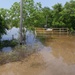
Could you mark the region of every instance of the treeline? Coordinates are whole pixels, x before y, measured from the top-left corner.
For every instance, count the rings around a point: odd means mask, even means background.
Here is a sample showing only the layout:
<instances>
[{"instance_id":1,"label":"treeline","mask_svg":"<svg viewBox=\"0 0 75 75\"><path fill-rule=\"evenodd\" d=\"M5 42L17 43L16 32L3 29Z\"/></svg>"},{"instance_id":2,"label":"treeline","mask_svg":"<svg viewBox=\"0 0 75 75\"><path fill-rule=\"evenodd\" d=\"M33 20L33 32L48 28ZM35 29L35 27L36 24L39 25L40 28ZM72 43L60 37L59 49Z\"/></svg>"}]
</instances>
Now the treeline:
<instances>
[{"instance_id":1,"label":"treeline","mask_svg":"<svg viewBox=\"0 0 75 75\"><path fill-rule=\"evenodd\" d=\"M54 7L53 5L51 10L49 7L42 7L42 4L40 2L36 3L34 3L34 0L23 0L23 26L30 27L28 26L37 27L45 27L43 26L47 24L47 27L57 27L61 28L62 27L66 27L72 30L74 30L75 28L75 1L73 0L69 1L71 2L66 2L64 6L61 6L63 5L59 3L54 5ZM4 20L7 26L10 28L14 26L19 27L20 21L20 3L16 2L10 7L12 8L8 9L0 8L0 14L1 16Z\"/></svg>"}]
</instances>

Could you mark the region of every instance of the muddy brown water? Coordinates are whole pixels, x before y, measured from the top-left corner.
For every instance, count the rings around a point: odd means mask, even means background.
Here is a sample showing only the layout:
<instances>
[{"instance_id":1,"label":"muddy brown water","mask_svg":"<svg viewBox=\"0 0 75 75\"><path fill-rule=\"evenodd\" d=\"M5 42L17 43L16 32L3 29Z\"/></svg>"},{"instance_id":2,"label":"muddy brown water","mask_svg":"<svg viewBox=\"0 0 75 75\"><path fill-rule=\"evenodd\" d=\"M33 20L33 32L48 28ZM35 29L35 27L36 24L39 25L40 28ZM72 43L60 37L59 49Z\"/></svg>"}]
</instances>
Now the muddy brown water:
<instances>
[{"instance_id":1,"label":"muddy brown water","mask_svg":"<svg viewBox=\"0 0 75 75\"><path fill-rule=\"evenodd\" d=\"M75 36L52 36L53 38L52 40L49 36L45 41L45 45L47 46L44 46L41 50L36 53L33 54L22 61L18 62L8 63L4 65L0 66L0 75L75 75Z\"/></svg>"}]
</instances>

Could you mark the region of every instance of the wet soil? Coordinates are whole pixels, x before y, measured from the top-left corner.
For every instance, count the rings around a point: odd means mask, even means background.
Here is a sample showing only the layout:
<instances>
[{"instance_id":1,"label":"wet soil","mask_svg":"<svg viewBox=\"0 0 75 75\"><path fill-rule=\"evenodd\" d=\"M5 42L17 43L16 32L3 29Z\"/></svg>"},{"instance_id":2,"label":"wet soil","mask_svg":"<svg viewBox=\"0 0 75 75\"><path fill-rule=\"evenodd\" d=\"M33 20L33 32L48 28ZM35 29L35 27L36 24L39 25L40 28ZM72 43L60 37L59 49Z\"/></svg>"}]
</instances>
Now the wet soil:
<instances>
[{"instance_id":1,"label":"wet soil","mask_svg":"<svg viewBox=\"0 0 75 75\"><path fill-rule=\"evenodd\" d=\"M60 37L56 36L57 37L53 36L54 38L55 39L50 39L50 38L46 40L45 41L46 47L43 47L39 52L35 53L28 57L24 60L23 61L10 63L0 66L0 75L75 75L75 37L73 36L58 36Z\"/></svg>"}]
</instances>

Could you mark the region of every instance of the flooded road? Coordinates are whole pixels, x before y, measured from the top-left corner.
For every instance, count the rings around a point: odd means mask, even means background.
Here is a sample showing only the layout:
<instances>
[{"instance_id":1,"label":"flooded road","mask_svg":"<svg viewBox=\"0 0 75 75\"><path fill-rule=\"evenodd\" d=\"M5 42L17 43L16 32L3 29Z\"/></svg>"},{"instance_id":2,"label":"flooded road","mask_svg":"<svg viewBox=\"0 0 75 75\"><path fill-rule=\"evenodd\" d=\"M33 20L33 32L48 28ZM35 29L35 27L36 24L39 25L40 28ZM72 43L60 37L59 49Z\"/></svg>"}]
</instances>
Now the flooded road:
<instances>
[{"instance_id":1,"label":"flooded road","mask_svg":"<svg viewBox=\"0 0 75 75\"><path fill-rule=\"evenodd\" d=\"M44 47L40 48L41 50L36 53L35 53L23 60L24 61L10 63L0 66L0 75L75 75L75 36L58 36L60 37L56 36L57 37L53 36L53 39L51 39L48 37L46 41L45 39L45 45L47 46L42 46Z\"/></svg>"}]
</instances>

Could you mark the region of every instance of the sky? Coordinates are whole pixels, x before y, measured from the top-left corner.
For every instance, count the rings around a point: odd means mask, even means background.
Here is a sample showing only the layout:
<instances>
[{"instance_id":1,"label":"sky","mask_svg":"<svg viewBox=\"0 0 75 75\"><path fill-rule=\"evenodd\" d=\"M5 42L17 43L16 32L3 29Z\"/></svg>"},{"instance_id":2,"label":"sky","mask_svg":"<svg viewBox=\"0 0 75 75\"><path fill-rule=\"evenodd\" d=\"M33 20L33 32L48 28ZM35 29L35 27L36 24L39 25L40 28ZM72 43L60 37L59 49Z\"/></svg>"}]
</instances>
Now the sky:
<instances>
[{"instance_id":1,"label":"sky","mask_svg":"<svg viewBox=\"0 0 75 75\"><path fill-rule=\"evenodd\" d=\"M61 3L63 5L67 2L71 1L69 0L34 0L35 4L37 2L41 2L42 6L43 7L47 6L51 8L52 6L58 3ZM20 2L20 0L0 0L0 8L3 8L10 9L10 8L13 4L15 2Z\"/></svg>"}]
</instances>

